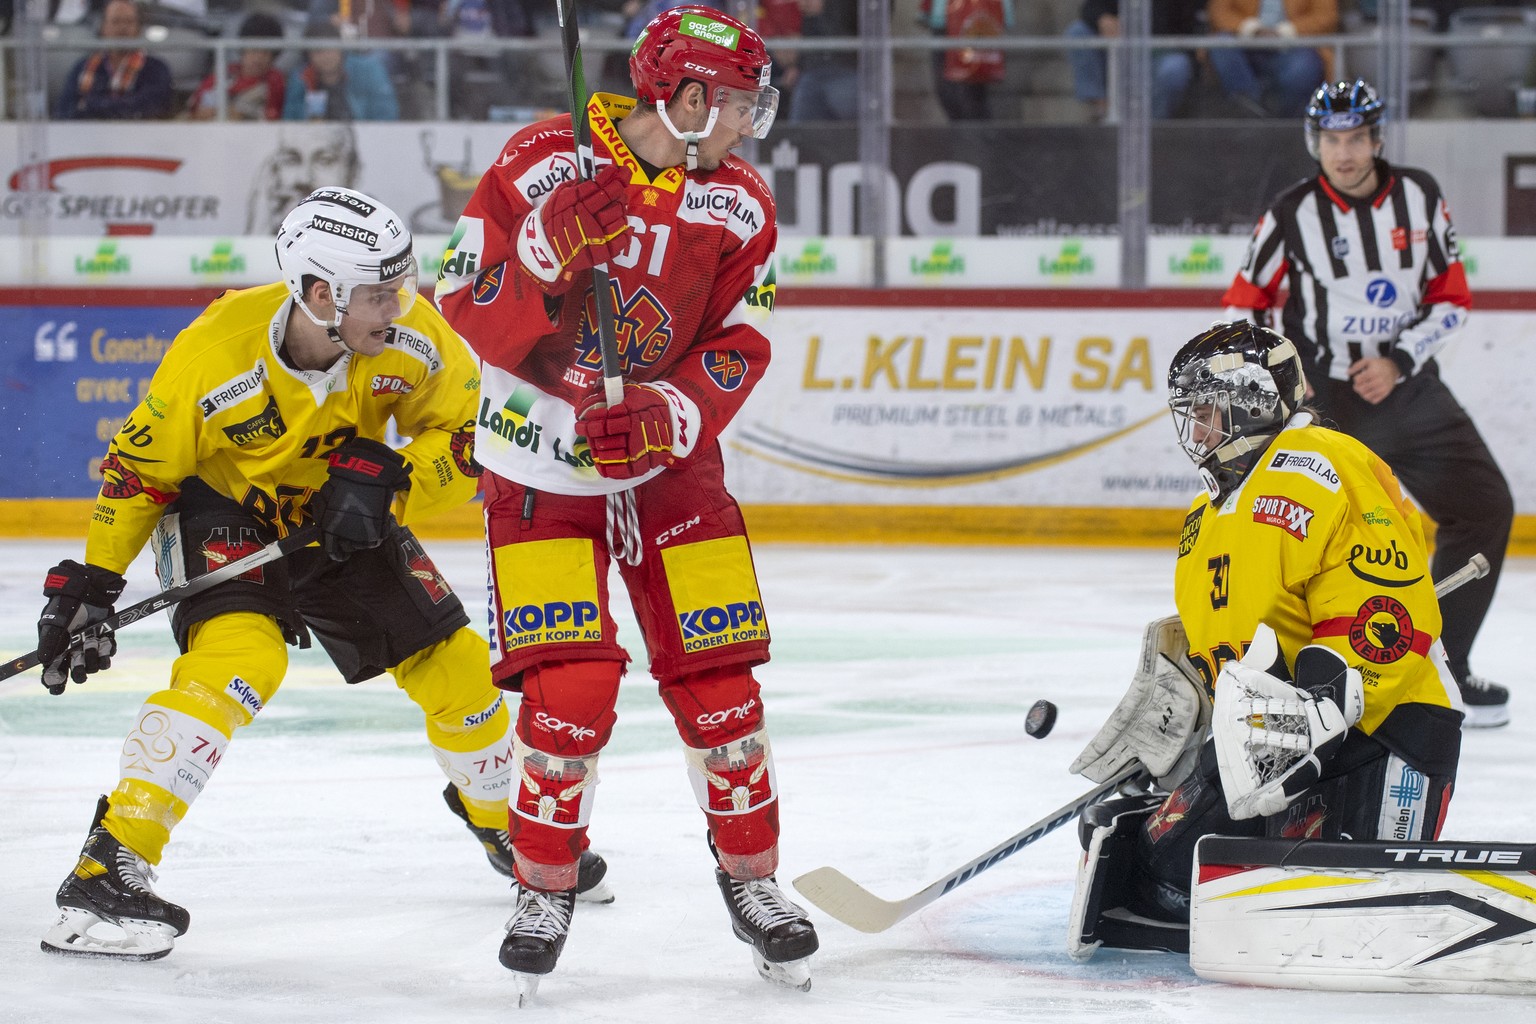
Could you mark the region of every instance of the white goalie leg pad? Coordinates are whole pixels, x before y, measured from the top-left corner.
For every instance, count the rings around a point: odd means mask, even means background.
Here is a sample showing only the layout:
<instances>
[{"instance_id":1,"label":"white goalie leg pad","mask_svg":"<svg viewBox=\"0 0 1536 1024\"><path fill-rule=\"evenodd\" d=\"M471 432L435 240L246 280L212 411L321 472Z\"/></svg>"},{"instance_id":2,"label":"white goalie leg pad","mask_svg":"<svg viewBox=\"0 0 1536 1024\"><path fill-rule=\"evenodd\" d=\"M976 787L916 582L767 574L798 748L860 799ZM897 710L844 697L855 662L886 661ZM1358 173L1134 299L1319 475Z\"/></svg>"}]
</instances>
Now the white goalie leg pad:
<instances>
[{"instance_id":1,"label":"white goalie leg pad","mask_svg":"<svg viewBox=\"0 0 1536 1024\"><path fill-rule=\"evenodd\" d=\"M1139 760L1165 789L1172 789L1193 767L1209 720L1210 706L1197 673L1188 660L1188 642L1178 615L1151 621L1145 629L1137 670L1124 696L1105 723L1072 764L1070 770L1100 783L1113 777Z\"/></svg>"},{"instance_id":2,"label":"white goalie leg pad","mask_svg":"<svg viewBox=\"0 0 1536 1024\"><path fill-rule=\"evenodd\" d=\"M1205 979L1271 987L1352 991L1414 991L1536 994L1536 883L1536 846L1494 842L1332 842L1205 837L1199 842L1194 865L1190 955L1192 968Z\"/></svg>"},{"instance_id":3,"label":"white goalie leg pad","mask_svg":"<svg viewBox=\"0 0 1536 1024\"><path fill-rule=\"evenodd\" d=\"M1127 908L1131 878L1135 877L1136 840L1141 824L1161 805L1158 797L1109 799L1084 811L1082 826L1088 834L1085 850L1076 879L1067 932L1067 954L1079 962L1089 960L1100 947L1131 950L1183 952L1187 947L1187 930L1184 924L1147 918Z\"/></svg>"}]
</instances>

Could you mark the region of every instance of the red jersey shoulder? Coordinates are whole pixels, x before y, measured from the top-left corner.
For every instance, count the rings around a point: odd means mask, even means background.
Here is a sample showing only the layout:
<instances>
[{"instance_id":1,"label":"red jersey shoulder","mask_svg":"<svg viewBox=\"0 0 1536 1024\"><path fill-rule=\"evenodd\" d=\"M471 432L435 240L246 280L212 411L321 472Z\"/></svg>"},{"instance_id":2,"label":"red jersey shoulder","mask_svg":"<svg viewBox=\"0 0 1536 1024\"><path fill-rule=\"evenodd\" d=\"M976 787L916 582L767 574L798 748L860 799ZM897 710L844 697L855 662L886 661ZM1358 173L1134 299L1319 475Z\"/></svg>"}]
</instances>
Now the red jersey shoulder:
<instances>
[{"instance_id":1,"label":"red jersey shoulder","mask_svg":"<svg viewBox=\"0 0 1536 1024\"><path fill-rule=\"evenodd\" d=\"M528 126L511 137L493 166L493 171L503 178L507 185L531 205L536 205L558 185L576 178L577 168L573 134L568 117L555 117Z\"/></svg>"},{"instance_id":2,"label":"red jersey shoulder","mask_svg":"<svg viewBox=\"0 0 1536 1024\"><path fill-rule=\"evenodd\" d=\"M688 176L677 216L680 221L724 229L737 237L743 246L771 231L776 213L774 200L763 179L748 163L730 157L713 172Z\"/></svg>"}]
</instances>

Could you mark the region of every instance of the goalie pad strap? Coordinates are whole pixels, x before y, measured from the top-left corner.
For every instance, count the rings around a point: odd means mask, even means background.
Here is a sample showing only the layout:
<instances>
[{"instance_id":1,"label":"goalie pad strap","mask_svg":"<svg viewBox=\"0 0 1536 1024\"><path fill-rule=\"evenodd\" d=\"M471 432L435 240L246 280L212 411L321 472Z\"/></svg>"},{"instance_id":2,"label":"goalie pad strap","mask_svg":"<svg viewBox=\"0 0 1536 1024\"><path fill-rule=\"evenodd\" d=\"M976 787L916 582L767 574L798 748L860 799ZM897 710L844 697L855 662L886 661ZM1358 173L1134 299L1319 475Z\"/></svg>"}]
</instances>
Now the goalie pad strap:
<instances>
[{"instance_id":1,"label":"goalie pad strap","mask_svg":"<svg viewBox=\"0 0 1536 1024\"><path fill-rule=\"evenodd\" d=\"M1211 836L1197 846L1190 947L1191 967L1205 979L1274 987L1363 991L1536 992L1536 959L1528 954L1536 935L1536 892L1529 875L1536 866L1536 846L1482 842L1329 842L1257 840Z\"/></svg>"}]
</instances>

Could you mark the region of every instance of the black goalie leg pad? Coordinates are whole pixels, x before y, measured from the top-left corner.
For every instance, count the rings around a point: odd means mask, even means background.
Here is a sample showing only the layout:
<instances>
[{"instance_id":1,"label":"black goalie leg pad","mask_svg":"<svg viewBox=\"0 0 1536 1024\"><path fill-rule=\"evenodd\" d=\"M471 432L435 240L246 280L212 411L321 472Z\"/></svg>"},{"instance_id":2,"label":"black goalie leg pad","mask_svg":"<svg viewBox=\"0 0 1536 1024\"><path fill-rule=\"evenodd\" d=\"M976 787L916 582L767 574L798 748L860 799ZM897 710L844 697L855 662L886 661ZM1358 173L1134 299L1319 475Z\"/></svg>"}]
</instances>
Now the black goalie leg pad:
<instances>
[{"instance_id":1,"label":"black goalie leg pad","mask_svg":"<svg viewBox=\"0 0 1536 1024\"><path fill-rule=\"evenodd\" d=\"M1100 946L1120 949L1188 952L1188 924L1164 918L1158 909L1150 909L1146 891L1154 885L1139 858L1138 835L1142 825L1161 805L1161 798L1154 795L1110 799L1084 810L1080 823L1080 835L1085 851L1077 878L1069 923L1068 952L1074 959L1087 960Z\"/></svg>"}]
</instances>

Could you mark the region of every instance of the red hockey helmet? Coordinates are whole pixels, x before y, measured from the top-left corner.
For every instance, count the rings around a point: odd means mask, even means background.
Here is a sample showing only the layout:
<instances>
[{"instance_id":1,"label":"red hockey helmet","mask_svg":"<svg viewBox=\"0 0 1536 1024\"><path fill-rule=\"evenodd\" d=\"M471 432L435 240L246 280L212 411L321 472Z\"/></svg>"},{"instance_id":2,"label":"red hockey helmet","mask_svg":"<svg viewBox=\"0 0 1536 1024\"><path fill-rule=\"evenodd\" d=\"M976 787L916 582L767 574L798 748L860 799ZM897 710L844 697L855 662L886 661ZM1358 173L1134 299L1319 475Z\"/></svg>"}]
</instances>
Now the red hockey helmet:
<instances>
[{"instance_id":1,"label":"red hockey helmet","mask_svg":"<svg viewBox=\"0 0 1536 1024\"><path fill-rule=\"evenodd\" d=\"M641 103L665 105L684 81L690 78L711 87L711 105L715 105L713 87L717 86L756 94L758 100L752 119L753 137L764 138L776 112L778 93L769 85L771 61L762 38L747 25L713 8L702 6L682 6L662 12L641 31L631 51L630 66L632 80Z\"/></svg>"}]
</instances>

